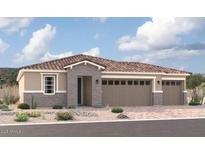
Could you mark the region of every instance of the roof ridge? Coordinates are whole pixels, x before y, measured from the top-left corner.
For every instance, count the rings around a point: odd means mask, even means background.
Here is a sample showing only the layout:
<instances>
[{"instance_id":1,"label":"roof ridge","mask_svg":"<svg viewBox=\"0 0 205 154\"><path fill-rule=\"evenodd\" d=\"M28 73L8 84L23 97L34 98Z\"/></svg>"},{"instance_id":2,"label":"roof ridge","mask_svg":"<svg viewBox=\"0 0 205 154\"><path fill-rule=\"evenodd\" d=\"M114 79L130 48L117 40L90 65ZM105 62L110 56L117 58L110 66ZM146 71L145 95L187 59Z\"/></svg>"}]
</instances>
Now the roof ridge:
<instances>
[{"instance_id":1,"label":"roof ridge","mask_svg":"<svg viewBox=\"0 0 205 154\"><path fill-rule=\"evenodd\" d=\"M76 54L78 55L74 55L56 59L51 60L43 62L30 65L22 67L22 68L19 69L25 68L23 69L44 69L63 70L65 65L67 65L81 61L86 60L99 64L106 67L106 71L120 71L124 72L128 71L145 72L156 72L175 73L191 73L189 72L183 71L178 69L161 66L153 64L145 63L141 62L125 61L113 60L96 56L94 56L83 54Z\"/></svg>"},{"instance_id":2,"label":"roof ridge","mask_svg":"<svg viewBox=\"0 0 205 154\"><path fill-rule=\"evenodd\" d=\"M182 70L169 67L162 66L154 64L147 63L141 62L137 62L129 61L131 62L127 61L122 61L123 64L123 62L128 63L133 63L146 65L158 67L158 68L169 69L176 71L180 71L190 73L192 72L189 72Z\"/></svg>"}]
</instances>

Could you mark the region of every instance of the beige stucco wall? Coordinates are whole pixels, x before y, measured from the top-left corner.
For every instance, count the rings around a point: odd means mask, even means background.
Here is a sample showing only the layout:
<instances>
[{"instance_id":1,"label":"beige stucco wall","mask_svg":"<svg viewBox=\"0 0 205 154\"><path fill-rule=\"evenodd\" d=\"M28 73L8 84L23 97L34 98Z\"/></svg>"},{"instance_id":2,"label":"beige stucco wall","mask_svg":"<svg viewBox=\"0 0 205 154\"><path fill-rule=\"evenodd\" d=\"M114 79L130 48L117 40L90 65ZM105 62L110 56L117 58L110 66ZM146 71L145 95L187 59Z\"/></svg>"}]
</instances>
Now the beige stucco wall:
<instances>
[{"instance_id":1,"label":"beige stucco wall","mask_svg":"<svg viewBox=\"0 0 205 154\"><path fill-rule=\"evenodd\" d=\"M40 73L30 72L25 72L23 76L24 76L24 87L25 85L24 90L27 91L40 91L41 89L41 75Z\"/></svg>"},{"instance_id":2,"label":"beige stucco wall","mask_svg":"<svg viewBox=\"0 0 205 154\"><path fill-rule=\"evenodd\" d=\"M58 76L58 90L61 91L66 91L67 89L67 73L59 73Z\"/></svg>"}]
</instances>

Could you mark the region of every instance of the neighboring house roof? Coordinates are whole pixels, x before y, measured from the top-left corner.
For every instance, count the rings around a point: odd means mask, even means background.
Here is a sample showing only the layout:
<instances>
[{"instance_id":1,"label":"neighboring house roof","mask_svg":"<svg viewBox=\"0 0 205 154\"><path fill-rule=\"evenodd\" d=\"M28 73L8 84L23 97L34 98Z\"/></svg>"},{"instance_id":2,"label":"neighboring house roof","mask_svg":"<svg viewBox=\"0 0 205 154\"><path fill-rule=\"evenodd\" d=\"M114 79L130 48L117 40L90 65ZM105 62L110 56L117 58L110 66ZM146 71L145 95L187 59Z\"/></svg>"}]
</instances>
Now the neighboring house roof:
<instances>
[{"instance_id":1,"label":"neighboring house roof","mask_svg":"<svg viewBox=\"0 0 205 154\"><path fill-rule=\"evenodd\" d=\"M188 72L179 70L165 67L137 62L132 62L116 61L103 58L90 56L81 54L80 55L76 55L59 59L49 61L41 63L35 64L28 66L22 67L21 69L43 70L65 70L64 66L65 67L69 65L77 63L83 61L88 61L99 65L104 67L105 68L104 71L109 72L146 72L157 73L184 74L191 74Z\"/></svg>"}]
</instances>

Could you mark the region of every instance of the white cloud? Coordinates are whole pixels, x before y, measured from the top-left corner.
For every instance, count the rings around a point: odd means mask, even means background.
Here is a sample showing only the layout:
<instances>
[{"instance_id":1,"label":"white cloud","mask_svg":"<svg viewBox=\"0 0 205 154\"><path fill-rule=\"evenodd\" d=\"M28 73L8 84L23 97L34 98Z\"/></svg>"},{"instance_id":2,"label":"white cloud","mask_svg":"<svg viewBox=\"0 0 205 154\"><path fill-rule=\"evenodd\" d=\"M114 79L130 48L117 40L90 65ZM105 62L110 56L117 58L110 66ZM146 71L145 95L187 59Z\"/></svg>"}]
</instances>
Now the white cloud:
<instances>
[{"instance_id":1,"label":"white cloud","mask_svg":"<svg viewBox=\"0 0 205 154\"><path fill-rule=\"evenodd\" d=\"M15 32L23 29L29 26L33 19L34 18L0 18L0 29L4 30L8 32Z\"/></svg>"},{"instance_id":2,"label":"white cloud","mask_svg":"<svg viewBox=\"0 0 205 154\"><path fill-rule=\"evenodd\" d=\"M150 51L168 49L172 48L181 44L181 35L189 33L195 29L200 27L200 26L205 24L205 19L203 18L152 18L152 21L148 21L138 28L135 36L124 36L120 38L118 42L118 46L119 50L124 51Z\"/></svg>"},{"instance_id":3,"label":"white cloud","mask_svg":"<svg viewBox=\"0 0 205 154\"><path fill-rule=\"evenodd\" d=\"M72 56L73 54L73 53L71 50L70 52L66 52L58 54L52 54L48 52L39 60L43 61L46 61L60 58Z\"/></svg>"},{"instance_id":4,"label":"white cloud","mask_svg":"<svg viewBox=\"0 0 205 154\"><path fill-rule=\"evenodd\" d=\"M83 52L83 54L93 56L99 56L100 52L100 48L96 47L97 48L93 48L85 52Z\"/></svg>"},{"instance_id":5,"label":"white cloud","mask_svg":"<svg viewBox=\"0 0 205 154\"><path fill-rule=\"evenodd\" d=\"M72 56L74 52L75 51L67 51L69 52L65 52L57 54L53 54L49 52L46 52L44 56L41 58L40 57L40 61L46 61L60 58ZM81 52L83 51L79 52L86 55L95 56L99 56L100 52L100 50L97 46L96 48L91 48L91 49L87 51L86 51Z\"/></svg>"},{"instance_id":6,"label":"white cloud","mask_svg":"<svg viewBox=\"0 0 205 154\"><path fill-rule=\"evenodd\" d=\"M16 61L20 62L27 61L35 61L41 59L47 52L48 54L48 47L50 43L54 37L56 33L56 27L50 26L52 25L47 24L45 27L34 32L33 32L32 36L29 41L29 42L23 49L21 53L17 55L17 57Z\"/></svg>"},{"instance_id":7,"label":"white cloud","mask_svg":"<svg viewBox=\"0 0 205 154\"><path fill-rule=\"evenodd\" d=\"M0 54L5 52L9 47L10 45L5 42L0 38Z\"/></svg>"},{"instance_id":8,"label":"white cloud","mask_svg":"<svg viewBox=\"0 0 205 154\"><path fill-rule=\"evenodd\" d=\"M132 61L139 61L147 63L155 63L159 61L170 59L176 60L177 59L186 59L190 58L194 56L198 56L205 55L205 50L190 50L184 49L180 50L176 49L172 48L174 49L167 49L158 51L145 54L141 55L136 55L125 58L125 60Z\"/></svg>"}]
</instances>

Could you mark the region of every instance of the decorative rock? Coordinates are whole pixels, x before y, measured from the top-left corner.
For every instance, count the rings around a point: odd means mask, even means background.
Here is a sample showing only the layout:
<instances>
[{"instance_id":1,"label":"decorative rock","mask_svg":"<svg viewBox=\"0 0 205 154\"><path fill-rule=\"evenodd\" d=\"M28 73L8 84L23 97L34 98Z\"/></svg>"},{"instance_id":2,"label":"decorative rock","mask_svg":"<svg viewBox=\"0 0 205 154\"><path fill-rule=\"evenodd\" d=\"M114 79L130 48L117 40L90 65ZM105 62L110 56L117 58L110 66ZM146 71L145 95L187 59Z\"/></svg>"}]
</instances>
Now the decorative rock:
<instances>
[{"instance_id":1,"label":"decorative rock","mask_svg":"<svg viewBox=\"0 0 205 154\"><path fill-rule=\"evenodd\" d=\"M124 114L121 114L117 115L117 118L120 119L128 119L130 118L126 115Z\"/></svg>"}]
</instances>

